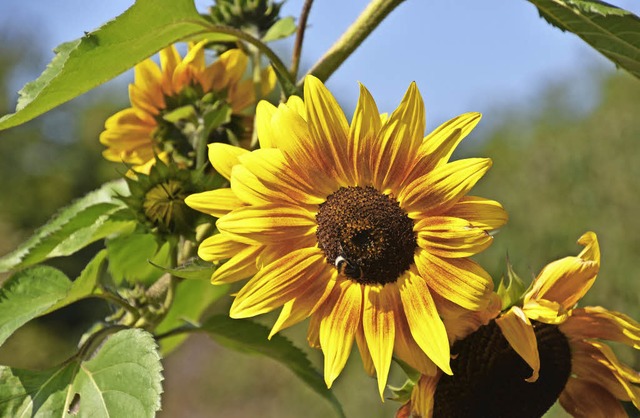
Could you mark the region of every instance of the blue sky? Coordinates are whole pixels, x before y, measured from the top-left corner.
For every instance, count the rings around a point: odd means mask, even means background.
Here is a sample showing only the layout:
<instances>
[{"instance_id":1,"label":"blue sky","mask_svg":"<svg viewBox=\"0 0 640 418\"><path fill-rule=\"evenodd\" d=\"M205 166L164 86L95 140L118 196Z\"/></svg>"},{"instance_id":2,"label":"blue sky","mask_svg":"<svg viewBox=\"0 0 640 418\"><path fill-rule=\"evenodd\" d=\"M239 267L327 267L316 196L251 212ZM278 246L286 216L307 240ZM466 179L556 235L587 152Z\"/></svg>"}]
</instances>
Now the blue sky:
<instances>
[{"instance_id":1,"label":"blue sky","mask_svg":"<svg viewBox=\"0 0 640 418\"><path fill-rule=\"evenodd\" d=\"M357 98L358 81L366 85L378 102L381 111L392 111L411 81L416 81L425 99L429 128L458 114L469 111L483 111L485 119L498 118L500 110L526 105L533 102L543 88L551 82L561 82L576 93L575 100L577 105L593 94L591 74L595 71L614 71L614 66L574 35L560 32L540 18L535 8L525 0L514 1L494 0L407 0L396 9L330 79L327 84L341 100L347 114L351 114ZM47 53L60 43L77 38L122 12L132 4L134 0L3 0L0 4L0 24L19 22L35 31ZM322 55L367 5L365 0L318 0L313 5L303 53L303 61L309 66ZM303 0L287 0L282 14L298 16ZM640 13L640 3L636 0L615 1L618 6ZM209 1L197 0L197 5L203 10ZM132 77L128 74L123 77L128 80Z\"/></svg>"}]
</instances>

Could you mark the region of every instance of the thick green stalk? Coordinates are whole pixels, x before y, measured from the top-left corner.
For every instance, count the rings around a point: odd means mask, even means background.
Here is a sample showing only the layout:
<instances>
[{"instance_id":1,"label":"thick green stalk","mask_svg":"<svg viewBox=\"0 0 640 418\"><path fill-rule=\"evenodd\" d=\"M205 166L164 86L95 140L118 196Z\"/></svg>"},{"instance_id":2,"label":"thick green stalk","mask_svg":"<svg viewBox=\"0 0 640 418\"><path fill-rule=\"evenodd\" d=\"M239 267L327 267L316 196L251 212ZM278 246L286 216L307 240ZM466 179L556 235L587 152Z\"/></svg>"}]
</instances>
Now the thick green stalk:
<instances>
[{"instance_id":1,"label":"thick green stalk","mask_svg":"<svg viewBox=\"0 0 640 418\"><path fill-rule=\"evenodd\" d=\"M308 72L323 81L329 78L334 71L339 67L383 20L392 11L405 0L373 0L341 37ZM302 85L302 80L299 80L298 85Z\"/></svg>"}]
</instances>

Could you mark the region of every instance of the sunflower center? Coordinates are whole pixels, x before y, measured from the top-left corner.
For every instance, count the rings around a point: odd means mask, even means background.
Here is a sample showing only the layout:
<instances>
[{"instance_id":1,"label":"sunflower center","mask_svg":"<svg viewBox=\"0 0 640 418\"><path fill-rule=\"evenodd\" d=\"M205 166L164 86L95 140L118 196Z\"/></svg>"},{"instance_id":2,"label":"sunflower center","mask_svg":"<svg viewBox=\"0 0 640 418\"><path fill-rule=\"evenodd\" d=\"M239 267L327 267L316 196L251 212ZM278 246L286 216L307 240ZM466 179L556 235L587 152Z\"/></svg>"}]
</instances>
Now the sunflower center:
<instances>
[{"instance_id":1,"label":"sunflower center","mask_svg":"<svg viewBox=\"0 0 640 418\"><path fill-rule=\"evenodd\" d=\"M535 418L541 417L555 402L564 388L571 371L571 354L568 341L555 325L550 325L533 321L541 364L538 381L529 383L525 379L531 376L531 369L521 357L512 349L495 322L491 321L488 325L480 327L477 331L453 346L452 353L454 357L451 363L453 376L443 375L438 382L434 398L434 418L512 417Z\"/></svg>"},{"instance_id":2,"label":"sunflower center","mask_svg":"<svg viewBox=\"0 0 640 418\"><path fill-rule=\"evenodd\" d=\"M343 276L363 284L383 284L395 282L401 274L410 268L417 245L413 227L413 222L401 208L396 200L371 186L342 187L332 194L320 205L316 218L318 227L316 233L319 247L325 253L327 262L335 266Z\"/></svg>"}]
</instances>

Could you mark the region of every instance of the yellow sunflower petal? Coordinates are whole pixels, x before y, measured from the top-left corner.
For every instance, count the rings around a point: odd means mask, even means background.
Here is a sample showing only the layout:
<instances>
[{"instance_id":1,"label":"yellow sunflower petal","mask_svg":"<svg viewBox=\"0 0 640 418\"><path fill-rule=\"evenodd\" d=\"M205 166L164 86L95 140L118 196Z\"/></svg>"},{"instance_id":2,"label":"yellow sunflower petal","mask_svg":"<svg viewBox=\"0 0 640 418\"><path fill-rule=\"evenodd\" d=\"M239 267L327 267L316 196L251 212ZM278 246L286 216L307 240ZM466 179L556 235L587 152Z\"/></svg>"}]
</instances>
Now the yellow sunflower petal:
<instances>
[{"instance_id":1,"label":"yellow sunflower petal","mask_svg":"<svg viewBox=\"0 0 640 418\"><path fill-rule=\"evenodd\" d=\"M201 212L217 217L221 217L235 209L243 206L243 202L239 200L230 188L223 188L194 194L187 196L184 201L190 207Z\"/></svg>"},{"instance_id":2,"label":"yellow sunflower petal","mask_svg":"<svg viewBox=\"0 0 640 418\"><path fill-rule=\"evenodd\" d=\"M361 325L356 333L356 341L357 345L365 371L369 376L373 377L376 372L375 366L369 350L362 326Z\"/></svg>"},{"instance_id":3,"label":"yellow sunflower petal","mask_svg":"<svg viewBox=\"0 0 640 418\"><path fill-rule=\"evenodd\" d=\"M394 344L394 351L397 357L422 374L429 375L434 375L438 369L435 364L418 345L412 335L406 317L402 312L398 312L395 316L396 323L395 324L396 336Z\"/></svg>"},{"instance_id":4,"label":"yellow sunflower petal","mask_svg":"<svg viewBox=\"0 0 640 418\"><path fill-rule=\"evenodd\" d=\"M247 247L247 244L240 243L223 234L215 234L203 240L203 241L198 248L198 253L199 257L206 261L218 262L220 261L229 259Z\"/></svg>"},{"instance_id":5,"label":"yellow sunflower petal","mask_svg":"<svg viewBox=\"0 0 640 418\"><path fill-rule=\"evenodd\" d=\"M528 318L534 320L550 324L559 324L563 322L568 318L569 314L560 303L541 299L539 300L525 300L522 308Z\"/></svg>"},{"instance_id":6,"label":"yellow sunflower petal","mask_svg":"<svg viewBox=\"0 0 640 418\"><path fill-rule=\"evenodd\" d=\"M135 85L145 96L150 103L157 109L164 108L165 104L162 86L162 72L156 63L152 59L147 59L134 66L134 73Z\"/></svg>"},{"instance_id":7,"label":"yellow sunflower petal","mask_svg":"<svg viewBox=\"0 0 640 418\"><path fill-rule=\"evenodd\" d=\"M296 113L306 121L307 119L307 114L304 102L301 97L293 95L287 99L285 105L290 109Z\"/></svg>"},{"instance_id":8,"label":"yellow sunflower petal","mask_svg":"<svg viewBox=\"0 0 640 418\"><path fill-rule=\"evenodd\" d=\"M347 146L348 157L351 165L355 170L355 176L358 184L366 182L371 176L370 164L367 157L362 156L371 156L371 144L381 128L381 121L376 103L367 89L360 83L360 93L351 124L349 134L349 140Z\"/></svg>"},{"instance_id":9,"label":"yellow sunflower petal","mask_svg":"<svg viewBox=\"0 0 640 418\"><path fill-rule=\"evenodd\" d=\"M329 389L344 367L351 351L353 341L361 319L362 309L362 286L350 280L342 280L337 283L325 304L323 316L319 326L319 340L324 356L324 379Z\"/></svg>"},{"instance_id":10,"label":"yellow sunflower petal","mask_svg":"<svg viewBox=\"0 0 640 418\"><path fill-rule=\"evenodd\" d=\"M590 232L583 235L578 242L586 246L578 257L567 257L553 262L544 267L533 283L532 287L525 295L525 301L529 299L544 299L560 303L566 309L572 308L586 293L590 289L596 278L600 265L599 247L595 234Z\"/></svg>"},{"instance_id":11,"label":"yellow sunflower petal","mask_svg":"<svg viewBox=\"0 0 640 418\"><path fill-rule=\"evenodd\" d=\"M347 180L352 183L352 173L347 160L347 138L349 127L347 120L341 108L333 96L320 80L312 76L306 76L304 84L305 107L309 129L312 136L309 146L313 148L309 152L318 155L322 160L323 166L331 167L337 177Z\"/></svg>"},{"instance_id":12,"label":"yellow sunflower petal","mask_svg":"<svg viewBox=\"0 0 640 418\"><path fill-rule=\"evenodd\" d=\"M362 323L367 345L377 372L378 387L381 398L384 402L383 392L386 386L393 350L393 345L395 338L395 313L402 307L398 294L398 290L395 284L388 284L384 286L375 286L369 285L364 287L364 297Z\"/></svg>"},{"instance_id":13,"label":"yellow sunflower petal","mask_svg":"<svg viewBox=\"0 0 640 418\"><path fill-rule=\"evenodd\" d=\"M522 310L518 307L514 306L506 313L499 317L495 320L509 344L532 369L532 374L529 378L525 379L528 382L536 382L539 376L540 361L535 333L532 324Z\"/></svg>"},{"instance_id":14,"label":"yellow sunflower petal","mask_svg":"<svg viewBox=\"0 0 640 418\"><path fill-rule=\"evenodd\" d=\"M444 259L434 255L419 247L414 258L418 270L431 289L443 297L457 304L466 309L475 310L483 309L488 305L493 286L492 278L478 264L471 260L463 258L454 258Z\"/></svg>"},{"instance_id":15,"label":"yellow sunflower petal","mask_svg":"<svg viewBox=\"0 0 640 418\"><path fill-rule=\"evenodd\" d=\"M159 53L160 61L162 69L162 87L166 96L171 96L177 93L177 92L173 90L173 86L171 82L174 71L180 62L181 58L175 46L173 45L163 49Z\"/></svg>"},{"instance_id":16,"label":"yellow sunflower petal","mask_svg":"<svg viewBox=\"0 0 640 418\"><path fill-rule=\"evenodd\" d=\"M398 284L403 305L409 327L416 342L435 364L446 373L451 375L449 342L444 324L440 318L428 287L422 277L412 268L400 277Z\"/></svg>"},{"instance_id":17,"label":"yellow sunflower petal","mask_svg":"<svg viewBox=\"0 0 640 418\"><path fill-rule=\"evenodd\" d=\"M446 212L445 215L465 219L470 222L473 226L487 230L493 230L499 228L505 224L508 219L508 215L500 203L496 201L472 196L464 196Z\"/></svg>"},{"instance_id":18,"label":"yellow sunflower petal","mask_svg":"<svg viewBox=\"0 0 640 418\"><path fill-rule=\"evenodd\" d=\"M255 103L255 87L252 79L247 79L241 81L229 88L227 95L228 95L228 100L231 105L233 113L240 113L241 111Z\"/></svg>"},{"instance_id":19,"label":"yellow sunflower petal","mask_svg":"<svg viewBox=\"0 0 640 418\"><path fill-rule=\"evenodd\" d=\"M145 114L152 115L159 115L159 108L154 105L152 98L148 96L147 92L143 90L139 87L134 84L130 84L128 87L130 101L134 109L138 109L138 116L142 119L148 120L148 116L145 116Z\"/></svg>"},{"instance_id":20,"label":"yellow sunflower petal","mask_svg":"<svg viewBox=\"0 0 640 418\"><path fill-rule=\"evenodd\" d=\"M324 253L317 248L303 248L287 255L263 268L239 291L230 309L230 317L235 318L246 318L268 312L282 305L288 301L300 295L312 280L319 280L318 275L325 273Z\"/></svg>"},{"instance_id":21,"label":"yellow sunflower petal","mask_svg":"<svg viewBox=\"0 0 640 418\"><path fill-rule=\"evenodd\" d=\"M315 312L325 301L335 285L336 277L332 277L332 273L326 271L317 275L316 279L309 281L308 287L302 291L302 293L284 304L283 308L270 333L269 339L279 331L295 324L307 318Z\"/></svg>"},{"instance_id":22,"label":"yellow sunflower petal","mask_svg":"<svg viewBox=\"0 0 640 418\"><path fill-rule=\"evenodd\" d=\"M424 138L422 150L434 164L431 168L433 168L447 163L453 152L459 144L475 127L479 122L481 118L481 114L476 112L470 112L456 117L448 121L441 125Z\"/></svg>"},{"instance_id":23,"label":"yellow sunflower petal","mask_svg":"<svg viewBox=\"0 0 640 418\"><path fill-rule=\"evenodd\" d=\"M570 378L560 396L559 401L562 407L574 418L628 418L628 414L625 411L620 402L607 391L599 385L578 379Z\"/></svg>"},{"instance_id":24,"label":"yellow sunflower petal","mask_svg":"<svg viewBox=\"0 0 640 418\"><path fill-rule=\"evenodd\" d=\"M421 376L411 393L411 398L412 414L419 417L426 418L431 418L433 414L435 395L436 390L441 374L441 372L434 376Z\"/></svg>"},{"instance_id":25,"label":"yellow sunflower petal","mask_svg":"<svg viewBox=\"0 0 640 418\"><path fill-rule=\"evenodd\" d=\"M416 223L414 229L417 233L418 237L418 245L426 250L430 253L440 257L451 258L470 257L484 250L491 244L493 239L485 230L473 226L469 221L459 218L440 216L423 218Z\"/></svg>"},{"instance_id":26,"label":"yellow sunflower petal","mask_svg":"<svg viewBox=\"0 0 640 418\"><path fill-rule=\"evenodd\" d=\"M272 121L277 109L274 105L262 99L257 105L256 110L256 128L260 146L263 149L276 147L278 140L278 134L274 131Z\"/></svg>"},{"instance_id":27,"label":"yellow sunflower petal","mask_svg":"<svg viewBox=\"0 0 640 418\"><path fill-rule=\"evenodd\" d=\"M204 47L208 42L206 39L194 45L190 45L187 54L177 66L172 77L172 87L175 92L179 92L193 81L197 80L200 84L200 76L205 67L204 56Z\"/></svg>"},{"instance_id":28,"label":"yellow sunflower petal","mask_svg":"<svg viewBox=\"0 0 640 418\"><path fill-rule=\"evenodd\" d=\"M239 157L249 152L248 150L227 144L221 143L213 143L208 145L208 157L214 169L228 180L230 179L233 166L239 164Z\"/></svg>"},{"instance_id":29,"label":"yellow sunflower petal","mask_svg":"<svg viewBox=\"0 0 640 418\"><path fill-rule=\"evenodd\" d=\"M560 330L566 335L572 338L594 338L623 343L635 349L640 349L640 324L631 318L621 313L607 310L601 307L586 307L571 310L571 315L565 322L560 325Z\"/></svg>"},{"instance_id":30,"label":"yellow sunflower petal","mask_svg":"<svg viewBox=\"0 0 640 418\"><path fill-rule=\"evenodd\" d=\"M255 260L263 250L263 246L247 246L239 251L223 264L211 275L211 284L221 284L230 283L245 279L254 275L258 270ZM199 250L199 254L204 260L208 254L203 252L207 250Z\"/></svg>"},{"instance_id":31,"label":"yellow sunflower petal","mask_svg":"<svg viewBox=\"0 0 640 418\"><path fill-rule=\"evenodd\" d=\"M441 214L450 208L464 195L469 191L491 166L491 160L484 158L470 158L456 161L445 165L416 179L401 190L398 195L398 200L401 206L412 219L419 219L425 216Z\"/></svg>"}]
</instances>

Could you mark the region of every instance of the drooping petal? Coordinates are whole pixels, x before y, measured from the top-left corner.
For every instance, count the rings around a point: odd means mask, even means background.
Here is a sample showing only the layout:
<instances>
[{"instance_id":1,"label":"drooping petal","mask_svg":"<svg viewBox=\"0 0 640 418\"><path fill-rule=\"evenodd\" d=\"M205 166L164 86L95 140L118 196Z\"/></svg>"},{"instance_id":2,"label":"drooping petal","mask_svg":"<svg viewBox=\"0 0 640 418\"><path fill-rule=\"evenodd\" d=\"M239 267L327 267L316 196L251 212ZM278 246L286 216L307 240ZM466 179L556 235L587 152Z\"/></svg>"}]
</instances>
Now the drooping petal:
<instances>
[{"instance_id":1,"label":"drooping petal","mask_svg":"<svg viewBox=\"0 0 640 418\"><path fill-rule=\"evenodd\" d=\"M412 412L413 414L422 418L432 418L433 412L436 388L442 373L439 373L434 376L421 376L411 394L411 400Z\"/></svg>"},{"instance_id":2,"label":"drooping petal","mask_svg":"<svg viewBox=\"0 0 640 418\"><path fill-rule=\"evenodd\" d=\"M423 278L412 268L400 277L398 284L403 305L409 327L416 342L435 364L446 373L451 375L449 342L444 324L440 318L428 287Z\"/></svg>"},{"instance_id":3,"label":"drooping petal","mask_svg":"<svg viewBox=\"0 0 640 418\"><path fill-rule=\"evenodd\" d=\"M493 287L492 279L478 264L471 260L463 258L444 259L431 254L426 250L419 248L416 252L414 259L418 270L431 289L443 297L469 310L480 310L487 306Z\"/></svg>"},{"instance_id":4,"label":"drooping petal","mask_svg":"<svg viewBox=\"0 0 640 418\"><path fill-rule=\"evenodd\" d=\"M221 217L233 210L244 206L243 202L239 200L233 191L229 188L222 188L190 195L185 198L185 203L190 207L201 212L206 213L215 217Z\"/></svg>"},{"instance_id":5,"label":"drooping petal","mask_svg":"<svg viewBox=\"0 0 640 418\"><path fill-rule=\"evenodd\" d=\"M459 218L444 216L437 216L423 218L415 224L414 229L417 233L418 237L418 245L426 250L430 253L440 257L449 258L453 258L470 257L484 250L492 243L493 239L484 229L475 227L469 221Z\"/></svg>"},{"instance_id":6,"label":"drooping petal","mask_svg":"<svg viewBox=\"0 0 640 418\"><path fill-rule=\"evenodd\" d=\"M441 214L453 206L461 197L465 195L486 172L491 167L491 160L484 158L472 158L455 161L442 166L431 172L419 177L401 190L398 195L398 200L402 208L414 219Z\"/></svg>"},{"instance_id":7,"label":"drooping petal","mask_svg":"<svg viewBox=\"0 0 640 418\"><path fill-rule=\"evenodd\" d=\"M607 390L596 384L577 379L570 378L559 398L559 401L563 408L574 418L627 418L628 416L624 409L618 400L610 394Z\"/></svg>"},{"instance_id":8,"label":"drooping petal","mask_svg":"<svg viewBox=\"0 0 640 418\"><path fill-rule=\"evenodd\" d=\"M276 261L264 267L239 291L230 309L230 317L235 318L246 318L268 312L282 305L288 301L300 295L309 284L309 281L325 270L324 254L317 248L303 248L287 255Z\"/></svg>"},{"instance_id":9,"label":"drooping petal","mask_svg":"<svg viewBox=\"0 0 640 418\"><path fill-rule=\"evenodd\" d=\"M324 356L324 376L326 384L329 389L344 367L351 351L354 338L361 320L362 310L362 286L350 280L340 280L325 303L322 317L319 327L319 340Z\"/></svg>"},{"instance_id":10,"label":"drooping petal","mask_svg":"<svg viewBox=\"0 0 640 418\"><path fill-rule=\"evenodd\" d=\"M232 168L239 163L239 157L244 154L248 153L249 151L245 149L227 144L221 143L213 143L208 145L208 157L214 169L220 174L228 180L231 178Z\"/></svg>"},{"instance_id":11,"label":"drooping petal","mask_svg":"<svg viewBox=\"0 0 640 418\"><path fill-rule=\"evenodd\" d=\"M465 219L470 222L473 226L487 230L493 230L499 228L505 224L508 219L508 215L500 203L496 201L474 196L464 196L454 205L447 211L445 215Z\"/></svg>"},{"instance_id":12,"label":"drooping petal","mask_svg":"<svg viewBox=\"0 0 640 418\"><path fill-rule=\"evenodd\" d=\"M599 247L595 234L589 232L583 235L578 242L586 246L584 250L576 257L567 257L553 262L544 267L533 283L532 288L525 294L525 301L529 299L544 299L560 303L566 309L572 308L586 293L591 287L597 276L600 265Z\"/></svg>"},{"instance_id":13,"label":"drooping petal","mask_svg":"<svg viewBox=\"0 0 640 418\"><path fill-rule=\"evenodd\" d=\"M371 357L377 372L379 395L384 400L383 393L385 389L392 358L395 335L395 313L401 309L401 303L396 285L391 283L384 286L377 286L369 285L364 287L364 295L362 320L364 333Z\"/></svg>"},{"instance_id":14,"label":"drooping petal","mask_svg":"<svg viewBox=\"0 0 640 418\"><path fill-rule=\"evenodd\" d=\"M236 209L219 219L216 224L219 230L239 241L249 244L277 243L281 241L299 238L315 234L316 223L314 216L303 208L282 203L247 206Z\"/></svg>"},{"instance_id":15,"label":"drooping petal","mask_svg":"<svg viewBox=\"0 0 640 418\"><path fill-rule=\"evenodd\" d=\"M560 325L560 329L564 334L573 338L594 338L623 343L635 349L640 349L640 324L628 316L618 312L607 310L601 307L586 307L571 310L571 315L565 322Z\"/></svg>"},{"instance_id":16,"label":"drooping petal","mask_svg":"<svg viewBox=\"0 0 640 418\"><path fill-rule=\"evenodd\" d=\"M505 314L499 317L495 320L509 344L532 369L532 374L529 378L525 379L528 382L535 382L539 378L540 361L535 333L532 324L522 310L518 307L514 306Z\"/></svg>"}]
</instances>

